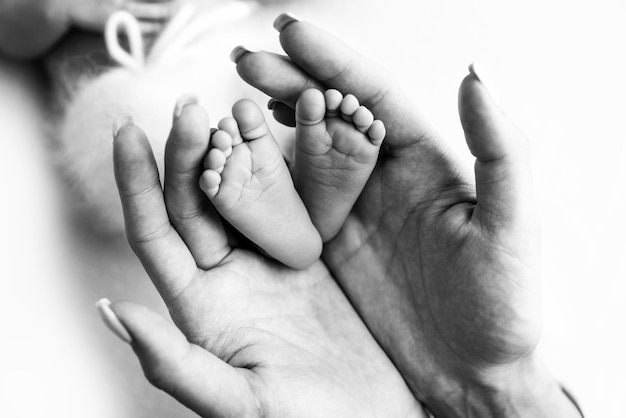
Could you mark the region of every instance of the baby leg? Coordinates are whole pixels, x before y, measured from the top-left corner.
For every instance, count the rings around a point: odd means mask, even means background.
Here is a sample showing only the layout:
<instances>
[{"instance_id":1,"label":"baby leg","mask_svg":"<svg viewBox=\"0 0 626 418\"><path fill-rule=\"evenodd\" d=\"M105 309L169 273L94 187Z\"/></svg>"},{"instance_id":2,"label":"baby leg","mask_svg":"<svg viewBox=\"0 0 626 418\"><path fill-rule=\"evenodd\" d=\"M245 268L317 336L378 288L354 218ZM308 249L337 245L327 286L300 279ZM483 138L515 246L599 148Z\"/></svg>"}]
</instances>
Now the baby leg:
<instances>
[{"instance_id":1,"label":"baby leg","mask_svg":"<svg viewBox=\"0 0 626 418\"><path fill-rule=\"evenodd\" d=\"M293 268L303 268L313 263L321 254L321 239L294 187L289 171L278 146L271 133L258 106L248 100L242 100L233 105L233 117L221 120L217 131L213 134L204 165L205 170L200 178L200 186L223 217L242 233L274 258Z\"/></svg>"},{"instance_id":2,"label":"baby leg","mask_svg":"<svg viewBox=\"0 0 626 418\"><path fill-rule=\"evenodd\" d=\"M354 204L364 187L377 161L379 150L385 134L385 128L381 121L375 120L371 112L359 103L353 95L343 96L338 90L329 90L324 93L314 89L309 89L302 93L296 105L296 161L295 184L324 243L334 237L342 226Z\"/></svg>"}]
</instances>

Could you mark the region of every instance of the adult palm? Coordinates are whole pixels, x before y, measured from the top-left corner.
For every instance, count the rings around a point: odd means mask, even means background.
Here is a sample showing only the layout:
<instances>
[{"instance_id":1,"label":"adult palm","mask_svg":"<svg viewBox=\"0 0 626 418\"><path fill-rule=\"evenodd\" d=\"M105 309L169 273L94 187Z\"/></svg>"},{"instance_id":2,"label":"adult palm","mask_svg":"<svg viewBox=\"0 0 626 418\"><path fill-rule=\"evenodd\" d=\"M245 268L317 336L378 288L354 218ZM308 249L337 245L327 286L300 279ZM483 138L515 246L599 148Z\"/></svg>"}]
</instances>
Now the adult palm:
<instances>
[{"instance_id":1,"label":"adult palm","mask_svg":"<svg viewBox=\"0 0 626 418\"><path fill-rule=\"evenodd\" d=\"M176 326L147 309L129 302L118 302L112 305L113 311L131 335L132 343L148 379L203 416L304 416L308 417L383 416L424 416L421 408L392 364L368 331L321 262L301 271L292 270L247 249L233 247L218 216L199 188L198 182L210 132L208 118L196 104L181 105L166 150L166 169L163 191L149 144L143 132L135 126L122 127L117 134L114 147L116 177L122 200L129 241L166 302Z\"/></svg>"},{"instance_id":2,"label":"adult palm","mask_svg":"<svg viewBox=\"0 0 626 418\"><path fill-rule=\"evenodd\" d=\"M343 94L352 93L385 123L388 132L378 165L339 235L324 248L324 261L382 347L386 350L409 384L415 395L439 416L503 416L520 408L532 416L550 415L560 408L573 412L555 381L546 373L533 354L541 332L538 274L535 254L537 238L530 191L527 155L524 137L492 102L473 68L460 87L459 109L469 148L476 158L475 180L461 171L439 138L385 73L329 34L308 23L281 14L275 24L286 56L235 48L232 56L243 79L274 98L272 105L276 119L287 124L293 123L293 102L305 88L338 88Z\"/></svg>"}]
</instances>

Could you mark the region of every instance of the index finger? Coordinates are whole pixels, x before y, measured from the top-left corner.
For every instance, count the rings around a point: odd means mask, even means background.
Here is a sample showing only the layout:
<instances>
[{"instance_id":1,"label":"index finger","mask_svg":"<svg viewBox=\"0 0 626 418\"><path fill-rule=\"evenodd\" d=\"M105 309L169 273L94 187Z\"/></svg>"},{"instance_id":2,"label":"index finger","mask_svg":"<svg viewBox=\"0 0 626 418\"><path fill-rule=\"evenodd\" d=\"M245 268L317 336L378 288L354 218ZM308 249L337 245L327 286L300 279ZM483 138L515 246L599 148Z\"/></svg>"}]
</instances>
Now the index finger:
<instances>
[{"instance_id":1,"label":"index finger","mask_svg":"<svg viewBox=\"0 0 626 418\"><path fill-rule=\"evenodd\" d=\"M281 44L290 59L267 53L250 53L240 54L236 57L237 69L244 80L255 87L287 103L292 103L302 91L313 86L338 89L344 94L351 93L373 112L376 118L382 120L388 128L386 143L392 147L410 145L436 136L435 131L431 129L416 109L383 69L357 52L334 36L310 23L298 20L289 15L283 14L276 19L275 26L280 33Z\"/></svg>"},{"instance_id":2,"label":"index finger","mask_svg":"<svg viewBox=\"0 0 626 418\"><path fill-rule=\"evenodd\" d=\"M272 97L278 99L294 108L300 93L310 88L324 89L322 84L315 80L292 61L289 57L264 51L252 52L238 45L231 53L231 60L235 62L237 70L243 80Z\"/></svg>"}]
</instances>

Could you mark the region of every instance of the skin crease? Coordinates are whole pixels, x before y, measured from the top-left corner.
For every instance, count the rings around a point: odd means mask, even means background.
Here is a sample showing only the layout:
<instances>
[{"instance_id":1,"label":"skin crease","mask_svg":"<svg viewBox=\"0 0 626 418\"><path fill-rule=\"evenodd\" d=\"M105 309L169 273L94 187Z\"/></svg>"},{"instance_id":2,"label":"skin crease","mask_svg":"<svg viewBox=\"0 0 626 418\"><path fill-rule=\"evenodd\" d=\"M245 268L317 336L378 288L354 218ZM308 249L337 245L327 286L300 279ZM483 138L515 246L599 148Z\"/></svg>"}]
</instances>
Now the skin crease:
<instances>
[{"instance_id":1,"label":"skin crease","mask_svg":"<svg viewBox=\"0 0 626 418\"><path fill-rule=\"evenodd\" d=\"M232 247L217 215L198 186L210 126L200 107L192 104L186 106L174 127L166 148L164 189L162 193L155 163L146 137L137 127L129 126L120 129L114 144L115 172L123 204L129 241L164 299L177 327L146 308L127 302L114 303L111 307L133 338L132 346L149 380L201 415L211 417L234 416L312 416L327 417L364 416L424 417L422 411L393 365L371 336L321 261L304 270L289 269L246 249Z\"/></svg>"},{"instance_id":2,"label":"skin crease","mask_svg":"<svg viewBox=\"0 0 626 418\"><path fill-rule=\"evenodd\" d=\"M267 53L239 54L237 69L245 80L292 107L300 92L313 85L352 93L389 127L385 149L362 195L337 238L326 247L324 261L350 301L345 300L325 267L318 263L303 271L286 270L248 250L232 247L215 213L202 197L197 182L206 144L184 142L189 136L174 134L167 149L164 197L146 139L134 126L121 129L115 143L116 175L124 208L129 240L167 304L178 329L139 306L122 302L111 307L134 339L132 344L150 381L205 416L251 415L339 416L388 415L406 416L417 413L415 403L398 375L349 307L351 303L412 388L413 394L439 416L578 416L577 412L533 354L541 328L536 267L533 252L536 247L523 137L494 105L475 74L466 77L460 89L459 108L470 149L477 158L475 187L448 156L441 139L431 132L399 91L387 85L383 74L338 41L307 23L280 24L281 42L290 59ZM277 119L288 121L285 105L275 109ZM205 134L189 137L209 138L207 124Z\"/></svg>"},{"instance_id":3,"label":"skin crease","mask_svg":"<svg viewBox=\"0 0 626 418\"><path fill-rule=\"evenodd\" d=\"M537 224L530 196L530 180L525 138L492 101L476 75L471 74L462 83L459 95L459 111L470 150L476 157L475 180L463 174L445 150L445 144L410 105L402 90L386 82L391 78L335 38L307 23L281 17L277 19L281 43L289 58L263 52L242 54L237 61L237 70L244 80L284 104L273 106L276 120L291 123L295 98L302 90L315 86L353 93L388 129L384 151L366 187L339 235L324 247L324 261L361 316L406 379L415 395L439 416L516 416L526 408L526 416L579 416L534 355L542 325L537 255Z\"/></svg>"}]
</instances>

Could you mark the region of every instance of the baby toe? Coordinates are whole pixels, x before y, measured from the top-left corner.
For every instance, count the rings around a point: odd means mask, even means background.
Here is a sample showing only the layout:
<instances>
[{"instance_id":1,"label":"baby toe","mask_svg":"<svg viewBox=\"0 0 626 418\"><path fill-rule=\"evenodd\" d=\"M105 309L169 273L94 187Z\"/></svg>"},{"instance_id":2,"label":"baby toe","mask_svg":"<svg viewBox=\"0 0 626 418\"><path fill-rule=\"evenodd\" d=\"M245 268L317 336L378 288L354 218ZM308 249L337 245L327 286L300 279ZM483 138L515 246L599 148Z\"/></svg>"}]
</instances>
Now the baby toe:
<instances>
[{"instance_id":1,"label":"baby toe","mask_svg":"<svg viewBox=\"0 0 626 418\"><path fill-rule=\"evenodd\" d=\"M326 105L326 117L333 117L338 116L340 107L343 100L343 95L338 90L334 89L328 89L324 94Z\"/></svg>"},{"instance_id":2,"label":"baby toe","mask_svg":"<svg viewBox=\"0 0 626 418\"><path fill-rule=\"evenodd\" d=\"M205 158L204 165L205 169L213 170L221 174L224 168L226 161L227 157L224 152L216 148L212 148L207 154Z\"/></svg>"},{"instance_id":3,"label":"baby toe","mask_svg":"<svg viewBox=\"0 0 626 418\"><path fill-rule=\"evenodd\" d=\"M219 186L221 183L221 174L214 170L205 170L201 176L199 183L200 187L209 198L212 198L216 196L219 190Z\"/></svg>"},{"instance_id":4,"label":"baby toe","mask_svg":"<svg viewBox=\"0 0 626 418\"><path fill-rule=\"evenodd\" d=\"M234 146L241 144L243 140L240 133L237 121L232 117L225 117L219 121L218 125L218 129L224 131L230 135L232 141L231 145Z\"/></svg>"},{"instance_id":5,"label":"baby toe","mask_svg":"<svg viewBox=\"0 0 626 418\"><path fill-rule=\"evenodd\" d=\"M308 89L301 94L296 105L296 116L298 124L309 125L314 125L319 123L323 120L326 113L326 107L324 94L320 91L316 89Z\"/></svg>"},{"instance_id":6,"label":"baby toe","mask_svg":"<svg viewBox=\"0 0 626 418\"><path fill-rule=\"evenodd\" d=\"M374 116L366 107L361 106L353 113L353 122L356 127L360 132L364 133L368 132L368 131L374 120Z\"/></svg>"},{"instance_id":7,"label":"baby toe","mask_svg":"<svg viewBox=\"0 0 626 418\"><path fill-rule=\"evenodd\" d=\"M263 137L268 134L268 128L263 114L261 110L253 101L246 99L242 99L235 103L232 110L233 117L238 125L241 136L245 141L252 141Z\"/></svg>"},{"instance_id":8,"label":"baby toe","mask_svg":"<svg viewBox=\"0 0 626 418\"><path fill-rule=\"evenodd\" d=\"M223 130L217 130L211 138L211 146L223 152L226 158L227 158L232 154L232 150L233 140L231 135L227 132Z\"/></svg>"},{"instance_id":9,"label":"baby toe","mask_svg":"<svg viewBox=\"0 0 626 418\"><path fill-rule=\"evenodd\" d=\"M353 115L357 110L360 106L358 99L351 94L346 95L341 103L340 108L341 113L344 120L351 122Z\"/></svg>"},{"instance_id":10,"label":"baby toe","mask_svg":"<svg viewBox=\"0 0 626 418\"><path fill-rule=\"evenodd\" d=\"M386 135L386 129L383 122L379 120L372 121L372 123L367 132L371 142L377 145L381 143Z\"/></svg>"}]
</instances>

